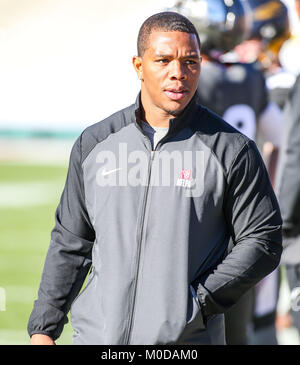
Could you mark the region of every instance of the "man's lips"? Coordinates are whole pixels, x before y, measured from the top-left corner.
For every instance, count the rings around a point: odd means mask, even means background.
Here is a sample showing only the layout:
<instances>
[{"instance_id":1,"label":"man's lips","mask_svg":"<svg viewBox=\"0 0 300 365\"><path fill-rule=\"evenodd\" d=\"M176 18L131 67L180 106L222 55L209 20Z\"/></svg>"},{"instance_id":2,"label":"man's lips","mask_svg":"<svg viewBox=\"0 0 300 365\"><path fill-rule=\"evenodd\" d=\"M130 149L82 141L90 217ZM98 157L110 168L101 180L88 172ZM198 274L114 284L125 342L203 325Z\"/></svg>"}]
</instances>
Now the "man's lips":
<instances>
[{"instance_id":1,"label":"man's lips","mask_svg":"<svg viewBox=\"0 0 300 365\"><path fill-rule=\"evenodd\" d=\"M185 97L187 93L187 90L182 88L177 89L175 88L167 88L169 89L165 89L164 92L171 100L175 100L176 101L181 99Z\"/></svg>"}]
</instances>

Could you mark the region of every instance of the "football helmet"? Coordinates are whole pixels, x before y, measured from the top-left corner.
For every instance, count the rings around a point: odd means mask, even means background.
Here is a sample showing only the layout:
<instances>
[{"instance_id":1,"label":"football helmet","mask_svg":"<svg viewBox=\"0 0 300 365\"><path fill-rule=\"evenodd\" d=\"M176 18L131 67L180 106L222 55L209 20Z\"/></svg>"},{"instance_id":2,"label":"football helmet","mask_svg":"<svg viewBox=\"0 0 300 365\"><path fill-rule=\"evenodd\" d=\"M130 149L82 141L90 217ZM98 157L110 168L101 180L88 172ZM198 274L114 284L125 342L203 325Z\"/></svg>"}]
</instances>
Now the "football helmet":
<instances>
[{"instance_id":1,"label":"football helmet","mask_svg":"<svg viewBox=\"0 0 300 365\"><path fill-rule=\"evenodd\" d=\"M251 22L250 13L245 8L244 0L177 0L173 7L169 8L170 11L176 11L187 17L195 26L200 36L202 53L211 56L216 52L225 53L233 49L238 44L248 37L251 27Z\"/></svg>"},{"instance_id":2,"label":"football helmet","mask_svg":"<svg viewBox=\"0 0 300 365\"><path fill-rule=\"evenodd\" d=\"M278 0L246 0L250 7L252 14L252 24L250 33L249 38L253 39L254 38L261 39L268 43L275 39L280 37L285 36L290 33L290 27L287 7L282 1Z\"/></svg>"}]
</instances>

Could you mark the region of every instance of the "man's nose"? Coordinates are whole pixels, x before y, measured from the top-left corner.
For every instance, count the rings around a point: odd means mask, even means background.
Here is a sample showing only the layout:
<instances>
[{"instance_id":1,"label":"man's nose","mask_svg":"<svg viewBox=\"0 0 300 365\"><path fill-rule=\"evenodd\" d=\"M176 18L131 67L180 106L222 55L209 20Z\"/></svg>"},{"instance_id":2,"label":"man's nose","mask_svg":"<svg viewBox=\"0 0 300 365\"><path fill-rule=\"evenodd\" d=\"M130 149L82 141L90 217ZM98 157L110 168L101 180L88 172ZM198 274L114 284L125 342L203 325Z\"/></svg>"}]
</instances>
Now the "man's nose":
<instances>
[{"instance_id":1,"label":"man's nose","mask_svg":"<svg viewBox=\"0 0 300 365\"><path fill-rule=\"evenodd\" d=\"M173 60L170 64L170 79L175 80L183 80L187 77L185 68L183 64L178 60Z\"/></svg>"}]
</instances>

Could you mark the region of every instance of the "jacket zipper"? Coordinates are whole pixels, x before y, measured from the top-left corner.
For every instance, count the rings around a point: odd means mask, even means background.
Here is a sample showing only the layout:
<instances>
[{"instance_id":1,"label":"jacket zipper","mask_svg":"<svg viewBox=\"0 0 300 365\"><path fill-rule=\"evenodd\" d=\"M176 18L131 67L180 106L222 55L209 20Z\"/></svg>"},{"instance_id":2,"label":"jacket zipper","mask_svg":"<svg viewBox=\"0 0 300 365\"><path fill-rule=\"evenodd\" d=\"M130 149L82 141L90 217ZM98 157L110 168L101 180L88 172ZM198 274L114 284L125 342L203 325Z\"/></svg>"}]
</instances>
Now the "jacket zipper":
<instances>
[{"instance_id":1,"label":"jacket zipper","mask_svg":"<svg viewBox=\"0 0 300 365\"><path fill-rule=\"evenodd\" d=\"M147 183L143 199L142 218L140 229L137 235L137 249L136 268L134 280L134 284L132 297L127 330L125 337L125 345L129 345L131 335L132 331L134 314L135 310L135 306L137 287L138 278L139 272L140 260L142 241L143 234L144 228L144 221L148 195L151 176L152 165L156 149L153 152L151 149L151 155L149 163L148 170Z\"/></svg>"}]
</instances>

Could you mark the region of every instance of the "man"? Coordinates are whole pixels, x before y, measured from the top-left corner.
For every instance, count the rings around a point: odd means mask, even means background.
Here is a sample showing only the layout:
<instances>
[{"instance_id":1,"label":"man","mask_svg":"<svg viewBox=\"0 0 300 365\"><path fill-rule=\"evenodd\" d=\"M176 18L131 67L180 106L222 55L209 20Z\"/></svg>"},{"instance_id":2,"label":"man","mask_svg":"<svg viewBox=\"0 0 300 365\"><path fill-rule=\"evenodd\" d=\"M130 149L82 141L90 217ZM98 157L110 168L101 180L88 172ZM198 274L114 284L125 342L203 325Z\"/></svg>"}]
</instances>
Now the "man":
<instances>
[{"instance_id":1,"label":"man","mask_svg":"<svg viewBox=\"0 0 300 365\"><path fill-rule=\"evenodd\" d=\"M224 344L223 312L237 301L241 295L278 265L281 253L281 219L279 209L264 165L254 143L226 123L219 117L196 103L195 96L200 74L200 42L196 29L187 18L172 12L164 12L152 16L143 23L138 36L138 56L133 58L134 67L141 82L141 92L135 104L86 129L78 139L72 151L66 185L56 215L56 224L46 259L38 296L27 327L32 343L53 343L60 335L71 305L71 318L74 331L73 344ZM75 299L92 262L92 270L84 291ZM166 128L166 134L159 141L155 136L164 132L156 128Z\"/></svg>"},{"instance_id":2,"label":"man","mask_svg":"<svg viewBox=\"0 0 300 365\"><path fill-rule=\"evenodd\" d=\"M277 182L278 198L282 212L283 224L283 247L282 264L285 265L287 278L291 292L291 309L290 311L294 325L300 334L300 176L299 172L300 150L300 107L299 103L300 93L300 74L297 78L294 86L290 93L285 110L285 125L282 146L282 154L280 154ZM300 0L295 0L296 8L299 19L300 17Z\"/></svg>"}]
</instances>

